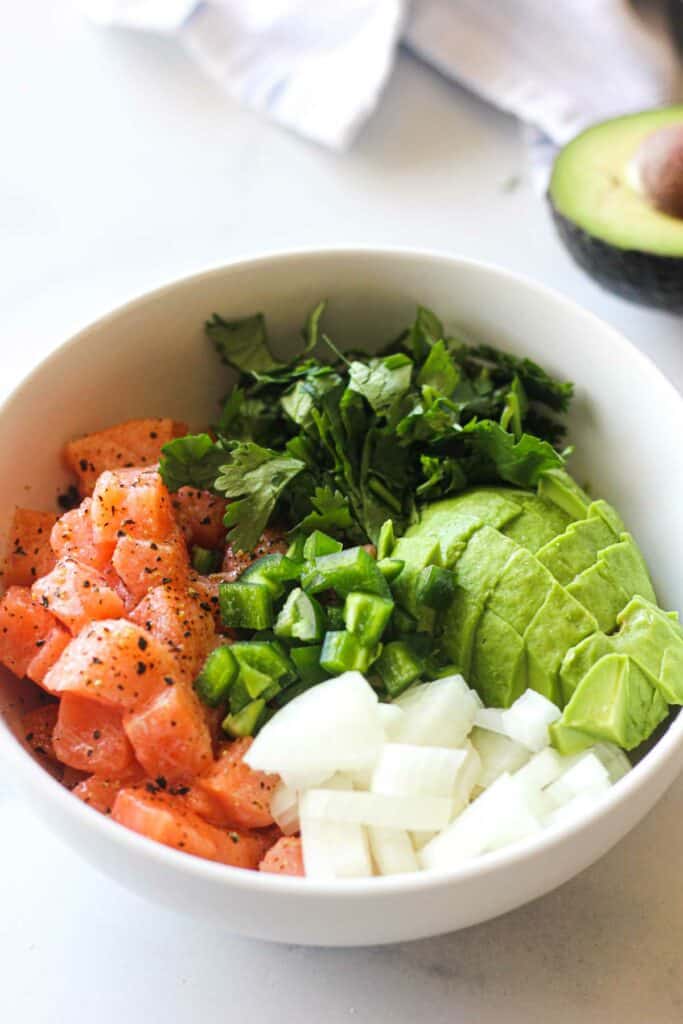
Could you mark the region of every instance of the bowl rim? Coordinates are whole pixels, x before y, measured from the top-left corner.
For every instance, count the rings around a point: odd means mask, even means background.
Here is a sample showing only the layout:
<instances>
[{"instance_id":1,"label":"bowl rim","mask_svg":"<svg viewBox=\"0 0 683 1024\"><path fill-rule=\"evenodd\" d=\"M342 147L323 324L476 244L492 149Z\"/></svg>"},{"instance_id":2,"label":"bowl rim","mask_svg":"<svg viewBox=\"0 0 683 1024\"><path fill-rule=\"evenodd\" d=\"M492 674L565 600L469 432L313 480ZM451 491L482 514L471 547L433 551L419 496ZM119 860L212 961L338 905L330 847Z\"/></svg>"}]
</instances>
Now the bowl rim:
<instances>
[{"instance_id":1,"label":"bowl rim","mask_svg":"<svg viewBox=\"0 0 683 1024\"><path fill-rule=\"evenodd\" d=\"M449 869L433 869L397 875L324 881L251 871L216 863L169 848L117 824L73 796L32 757L6 724L0 730L0 752L21 777L20 787L40 792L45 800L53 801L77 824L97 830L102 840L114 842L122 852L153 859L161 866L177 870L190 879L239 888L248 893L270 892L306 898L412 893L488 877L498 871L544 855L591 828L598 819L626 803L666 766L683 755L683 712L674 719L650 751L606 793L593 809L570 821L548 828L506 848L478 856ZM458 268L471 269L494 280L502 280L554 306L559 316L565 313L581 320L601 334L601 342L640 366L641 372L678 406L683 430L683 397L652 360L610 324L557 291L517 273L488 262L454 255L443 250L400 246L346 245L274 250L214 264L139 293L84 326L54 347L0 401L0 416L32 386L35 377L60 360L65 352L86 342L91 331L108 326L137 307L208 278L245 269L265 268L270 265L302 260L333 261L339 258L368 257L386 262L412 261L443 264L457 272Z\"/></svg>"}]
</instances>

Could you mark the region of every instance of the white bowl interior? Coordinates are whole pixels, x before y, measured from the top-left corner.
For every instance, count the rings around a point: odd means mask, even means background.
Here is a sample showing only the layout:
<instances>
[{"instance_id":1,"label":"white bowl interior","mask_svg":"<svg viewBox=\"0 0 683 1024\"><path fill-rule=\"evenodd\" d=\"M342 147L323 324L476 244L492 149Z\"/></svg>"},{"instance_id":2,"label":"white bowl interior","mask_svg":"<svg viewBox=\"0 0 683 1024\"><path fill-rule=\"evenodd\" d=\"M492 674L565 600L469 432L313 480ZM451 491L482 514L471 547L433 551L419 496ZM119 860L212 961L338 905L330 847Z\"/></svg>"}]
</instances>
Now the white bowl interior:
<instances>
[{"instance_id":1,"label":"white bowl interior","mask_svg":"<svg viewBox=\"0 0 683 1024\"><path fill-rule=\"evenodd\" d=\"M647 557L661 602L669 608L683 609L683 401L652 365L607 326L561 298L487 267L429 254L330 251L266 258L213 271L180 282L138 300L89 327L39 366L8 400L1 412L3 444L0 450L0 536L5 531L15 504L50 508L67 481L59 460L60 447L71 437L135 416L162 415L187 420L193 428L205 427L231 378L203 336L202 323L214 310L230 318L265 311L274 347L284 353L295 339L308 311L322 298L330 300L324 326L339 346L375 346L396 335L412 319L417 303L433 307L450 329L532 358L557 375L576 382L576 397L570 420L571 439L578 449L571 466L576 477L616 505ZM6 675L0 682L0 701L8 723L17 707L18 688ZM344 941L385 940L382 930L354 929L350 922ZM0 753L15 743L0 723ZM430 933L407 924L396 938ZM678 765L682 746L680 718L670 732L678 732ZM613 842L627 829L615 825ZM449 927L460 923L456 912L452 912ZM296 941L317 941L307 932ZM397 888L410 888L410 881L401 880Z\"/></svg>"}]
</instances>

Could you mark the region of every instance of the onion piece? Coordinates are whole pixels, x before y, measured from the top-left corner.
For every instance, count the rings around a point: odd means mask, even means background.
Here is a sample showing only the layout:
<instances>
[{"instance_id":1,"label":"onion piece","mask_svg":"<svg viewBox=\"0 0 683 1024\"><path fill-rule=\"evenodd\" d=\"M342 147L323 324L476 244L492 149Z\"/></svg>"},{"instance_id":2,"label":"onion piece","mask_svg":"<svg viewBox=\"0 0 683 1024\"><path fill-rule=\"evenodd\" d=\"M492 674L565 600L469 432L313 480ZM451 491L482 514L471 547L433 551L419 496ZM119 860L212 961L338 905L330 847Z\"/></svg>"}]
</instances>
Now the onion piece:
<instances>
[{"instance_id":1,"label":"onion piece","mask_svg":"<svg viewBox=\"0 0 683 1024\"><path fill-rule=\"evenodd\" d=\"M586 795L592 796L603 792L610 788L611 784L608 772L600 759L593 753L589 752L584 754L555 781L544 790L544 794L552 807L556 808L567 804L577 796Z\"/></svg>"},{"instance_id":2,"label":"onion piece","mask_svg":"<svg viewBox=\"0 0 683 1024\"><path fill-rule=\"evenodd\" d=\"M308 690L281 709L258 734L245 758L245 762L254 769L279 774L287 785L300 790L317 785L337 771L360 771L374 764L384 741L384 731L378 709L377 694L358 672L348 672Z\"/></svg>"},{"instance_id":3,"label":"onion piece","mask_svg":"<svg viewBox=\"0 0 683 1024\"><path fill-rule=\"evenodd\" d=\"M372 876L373 870L366 831L362 826L345 822L337 822L316 818L310 819L302 815L301 826L302 849L306 878L321 880Z\"/></svg>"},{"instance_id":4,"label":"onion piece","mask_svg":"<svg viewBox=\"0 0 683 1024\"><path fill-rule=\"evenodd\" d=\"M450 820L452 804L448 798L410 795L393 795L364 792L348 792L311 789L302 795L300 806L300 817L308 819L320 819L404 830L441 830Z\"/></svg>"},{"instance_id":5,"label":"onion piece","mask_svg":"<svg viewBox=\"0 0 683 1024\"><path fill-rule=\"evenodd\" d=\"M470 739L481 760L481 772L476 784L483 789L489 788L502 774L515 772L530 759L530 752L520 744L510 738L494 732L475 727L470 734Z\"/></svg>"},{"instance_id":6,"label":"onion piece","mask_svg":"<svg viewBox=\"0 0 683 1024\"><path fill-rule=\"evenodd\" d=\"M271 797L270 806L271 815L285 836L293 835L298 832L300 827L299 818L299 791L281 782L273 792Z\"/></svg>"},{"instance_id":7,"label":"onion piece","mask_svg":"<svg viewBox=\"0 0 683 1024\"><path fill-rule=\"evenodd\" d=\"M399 795L419 795L452 798L458 774L467 756L466 751L435 747L386 743L383 748L373 774L371 788L372 792Z\"/></svg>"},{"instance_id":8,"label":"onion piece","mask_svg":"<svg viewBox=\"0 0 683 1024\"><path fill-rule=\"evenodd\" d=\"M502 723L505 734L533 752L539 752L549 744L548 726L561 717L562 712L556 705L540 694L528 688L510 707L502 712Z\"/></svg>"},{"instance_id":9,"label":"onion piece","mask_svg":"<svg viewBox=\"0 0 683 1024\"><path fill-rule=\"evenodd\" d=\"M468 687L461 675L454 675L423 684L413 686L397 699L396 703L404 713L401 723L395 730L392 738L395 743L454 748L461 747L472 727L476 712L482 705L477 694Z\"/></svg>"},{"instance_id":10,"label":"onion piece","mask_svg":"<svg viewBox=\"0 0 683 1024\"><path fill-rule=\"evenodd\" d=\"M368 831L370 849L380 875L390 875L418 871L420 867L408 833L401 830L376 827L370 827Z\"/></svg>"}]
</instances>

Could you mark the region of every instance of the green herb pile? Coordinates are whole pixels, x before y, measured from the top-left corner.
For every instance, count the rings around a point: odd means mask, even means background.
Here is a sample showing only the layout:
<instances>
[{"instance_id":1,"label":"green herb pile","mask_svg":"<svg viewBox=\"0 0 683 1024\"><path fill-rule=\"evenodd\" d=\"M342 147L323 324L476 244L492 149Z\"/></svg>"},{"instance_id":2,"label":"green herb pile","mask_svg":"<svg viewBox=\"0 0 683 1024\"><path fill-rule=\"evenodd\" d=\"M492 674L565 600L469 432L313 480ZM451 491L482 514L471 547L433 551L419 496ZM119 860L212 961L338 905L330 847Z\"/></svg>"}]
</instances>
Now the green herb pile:
<instances>
[{"instance_id":1,"label":"green herb pile","mask_svg":"<svg viewBox=\"0 0 683 1024\"><path fill-rule=\"evenodd\" d=\"M300 354L288 364L277 360L270 350L263 314L230 322L215 314L205 328L223 361L240 373L237 385L227 397L211 434L188 435L165 444L159 470L170 491L189 484L231 499L225 519L233 549L251 551L269 521L286 523L296 535L319 530L350 543L377 542L381 525L390 517L398 535L417 518L417 505L450 496L471 485L501 482L532 488L545 470L563 465L563 425L556 416L567 411L573 385L552 379L540 366L484 345L470 345L446 334L436 314L420 306L414 324L376 355L338 349L320 328L325 304L320 302L307 319Z\"/></svg>"}]
</instances>

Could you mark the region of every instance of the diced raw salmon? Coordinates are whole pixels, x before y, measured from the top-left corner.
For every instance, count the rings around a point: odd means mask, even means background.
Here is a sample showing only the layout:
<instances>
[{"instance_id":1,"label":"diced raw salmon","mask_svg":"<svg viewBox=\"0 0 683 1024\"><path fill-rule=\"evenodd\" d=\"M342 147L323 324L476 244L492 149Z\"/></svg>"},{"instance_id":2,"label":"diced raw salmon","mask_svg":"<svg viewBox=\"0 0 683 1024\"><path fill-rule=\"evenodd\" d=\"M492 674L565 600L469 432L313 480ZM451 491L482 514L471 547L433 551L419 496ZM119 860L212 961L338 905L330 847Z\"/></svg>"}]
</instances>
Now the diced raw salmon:
<instances>
[{"instance_id":1,"label":"diced raw salmon","mask_svg":"<svg viewBox=\"0 0 683 1024\"><path fill-rule=\"evenodd\" d=\"M53 742L53 735L57 720L59 705L55 703L40 706L26 713L22 718L22 734L26 743L34 752L42 757L56 761L58 757Z\"/></svg>"},{"instance_id":2,"label":"diced raw salmon","mask_svg":"<svg viewBox=\"0 0 683 1024\"><path fill-rule=\"evenodd\" d=\"M155 587L150 590L129 616L131 620L149 631L155 638L168 644L172 649L186 677L191 680L196 676L205 658L214 645L216 636L212 614L190 588L168 584Z\"/></svg>"},{"instance_id":3,"label":"diced raw salmon","mask_svg":"<svg viewBox=\"0 0 683 1024\"><path fill-rule=\"evenodd\" d=\"M183 487L171 495L172 505L176 521L181 529L188 545L196 545L211 549L222 547L225 541L226 529L223 523L227 502L223 499L206 491L190 487Z\"/></svg>"},{"instance_id":4,"label":"diced raw salmon","mask_svg":"<svg viewBox=\"0 0 683 1024\"><path fill-rule=\"evenodd\" d=\"M243 758L252 743L251 738L245 738L224 745L211 769L195 781L195 787L210 798L214 808L219 808L222 813L222 823L237 828L259 829L270 825L274 822L270 809L270 797L279 780L278 776L255 771L243 762Z\"/></svg>"},{"instance_id":5,"label":"diced raw salmon","mask_svg":"<svg viewBox=\"0 0 683 1024\"><path fill-rule=\"evenodd\" d=\"M33 598L53 613L72 633L76 634L92 620L113 619L123 616L125 609L120 596L109 587L104 577L92 567L83 565L70 557L59 560L51 572L34 583L32 590Z\"/></svg>"},{"instance_id":6,"label":"diced raw salmon","mask_svg":"<svg viewBox=\"0 0 683 1024\"><path fill-rule=\"evenodd\" d=\"M26 668L26 676L34 682L42 686L46 674L59 657L71 639L71 633L60 624L56 622L43 641L37 641L36 645L39 649Z\"/></svg>"},{"instance_id":7,"label":"diced raw salmon","mask_svg":"<svg viewBox=\"0 0 683 1024\"><path fill-rule=\"evenodd\" d=\"M209 609L212 615L216 628L224 632L226 628L222 622L219 601L219 587L221 582L229 582L223 574L213 574L208 576L200 575L191 568L189 576L190 591L195 593L200 598L202 605Z\"/></svg>"},{"instance_id":8,"label":"diced raw salmon","mask_svg":"<svg viewBox=\"0 0 683 1024\"><path fill-rule=\"evenodd\" d=\"M132 420L70 442L65 446L64 457L67 464L78 478L79 491L83 495L91 495L98 476L106 470L113 470L126 467L151 465L158 462L162 446L174 437L181 436L187 432L187 425L166 418Z\"/></svg>"},{"instance_id":9,"label":"diced raw salmon","mask_svg":"<svg viewBox=\"0 0 683 1024\"><path fill-rule=\"evenodd\" d=\"M255 547L253 552L249 553L233 549L232 545L228 544L226 548L222 568L225 582L233 582L257 559L269 554L280 553L285 554L289 546L285 533L282 529L269 527L264 532Z\"/></svg>"},{"instance_id":10,"label":"diced raw salmon","mask_svg":"<svg viewBox=\"0 0 683 1024\"><path fill-rule=\"evenodd\" d=\"M301 837L293 836L280 838L269 850L259 865L259 870L263 872L296 876L304 876L305 872L303 858Z\"/></svg>"},{"instance_id":11,"label":"diced raw salmon","mask_svg":"<svg viewBox=\"0 0 683 1024\"><path fill-rule=\"evenodd\" d=\"M114 820L138 833L178 850L211 860L239 867L254 869L258 866L261 849L260 840L235 832L225 832L206 823L196 814L186 808L181 799L151 786L148 788L124 788L118 794L114 802L112 813Z\"/></svg>"},{"instance_id":12,"label":"diced raw salmon","mask_svg":"<svg viewBox=\"0 0 683 1024\"><path fill-rule=\"evenodd\" d=\"M7 587L18 585L30 586L37 578L49 571L53 567L55 559L50 543L50 533L57 518L55 514L16 507L8 536L7 554L5 561L3 579Z\"/></svg>"},{"instance_id":13,"label":"diced raw salmon","mask_svg":"<svg viewBox=\"0 0 683 1024\"><path fill-rule=\"evenodd\" d=\"M33 599L28 588L13 586L6 593L0 601L0 661L17 676L24 677L33 660L47 641L57 621L52 614Z\"/></svg>"},{"instance_id":14,"label":"diced raw salmon","mask_svg":"<svg viewBox=\"0 0 683 1024\"><path fill-rule=\"evenodd\" d=\"M151 588L171 584L182 586L188 581L189 561L186 547L180 535L176 535L164 541L140 539L125 535L118 541L113 557L113 566L132 597L139 602Z\"/></svg>"},{"instance_id":15,"label":"diced raw salmon","mask_svg":"<svg viewBox=\"0 0 683 1024\"><path fill-rule=\"evenodd\" d=\"M207 723L199 700L189 684L180 682L175 685L166 687L146 705L125 716L124 727L132 745L137 759L150 776L172 782L191 779L210 766L213 758L212 742Z\"/></svg>"},{"instance_id":16,"label":"diced raw salmon","mask_svg":"<svg viewBox=\"0 0 683 1024\"><path fill-rule=\"evenodd\" d=\"M50 544L57 558L74 557L80 562L101 571L107 566L111 559L115 545L114 541L99 543L94 539L91 512L92 499L86 497L80 506L65 513L55 523L50 536Z\"/></svg>"},{"instance_id":17,"label":"diced raw salmon","mask_svg":"<svg viewBox=\"0 0 683 1024\"><path fill-rule=\"evenodd\" d=\"M126 710L141 706L166 687L174 686L178 678L177 665L171 653L148 633L135 624L122 619L93 622L69 643L42 683L46 689L58 695L69 692Z\"/></svg>"},{"instance_id":18,"label":"diced raw salmon","mask_svg":"<svg viewBox=\"0 0 683 1024\"><path fill-rule=\"evenodd\" d=\"M125 534L141 539L162 540L177 530L172 512L170 496L158 472L153 469L142 470L134 468L103 472L97 480L93 494L91 513L94 539L99 543L116 541Z\"/></svg>"},{"instance_id":19,"label":"diced raw salmon","mask_svg":"<svg viewBox=\"0 0 683 1024\"><path fill-rule=\"evenodd\" d=\"M126 775L125 779L114 779L96 775L91 775L79 782L73 790L74 795L99 812L107 815L111 814L112 808L117 795L123 787L129 787L144 780L144 774L140 766L134 765L130 772Z\"/></svg>"},{"instance_id":20,"label":"diced raw salmon","mask_svg":"<svg viewBox=\"0 0 683 1024\"><path fill-rule=\"evenodd\" d=\"M108 777L123 777L135 763L133 749L122 725L122 712L93 700L66 692L60 701L59 712L53 736L54 748L60 761L74 768Z\"/></svg>"}]
</instances>

